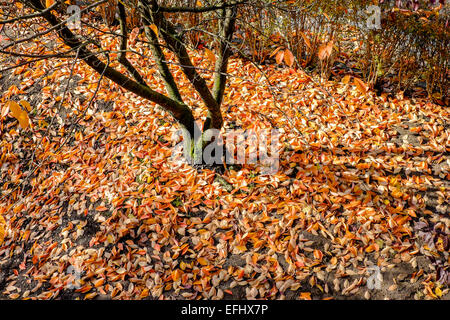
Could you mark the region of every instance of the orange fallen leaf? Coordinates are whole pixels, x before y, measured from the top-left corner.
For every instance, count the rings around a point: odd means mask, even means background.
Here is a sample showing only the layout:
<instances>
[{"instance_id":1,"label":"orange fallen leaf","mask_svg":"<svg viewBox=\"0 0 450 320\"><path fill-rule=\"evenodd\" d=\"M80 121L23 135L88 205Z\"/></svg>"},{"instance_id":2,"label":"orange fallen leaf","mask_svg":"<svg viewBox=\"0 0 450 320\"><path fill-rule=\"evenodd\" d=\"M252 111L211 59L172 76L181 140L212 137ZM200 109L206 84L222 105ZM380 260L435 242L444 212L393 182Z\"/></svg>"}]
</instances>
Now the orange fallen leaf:
<instances>
[{"instance_id":1,"label":"orange fallen leaf","mask_svg":"<svg viewBox=\"0 0 450 320\"><path fill-rule=\"evenodd\" d=\"M26 129L29 125L29 120L27 112L23 110L17 102L13 101L7 101L6 105L10 110L13 116L14 117L18 120L21 127Z\"/></svg>"},{"instance_id":2,"label":"orange fallen leaf","mask_svg":"<svg viewBox=\"0 0 450 320\"><path fill-rule=\"evenodd\" d=\"M85 296L85 300L89 300L92 299L98 295L98 293L96 292L92 292L94 293L90 293L86 295Z\"/></svg>"},{"instance_id":3,"label":"orange fallen leaf","mask_svg":"<svg viewBox=\"0 0 450 320\"><path fill-rule=\"evenodd\" d=\"M302 37L305 43L309 49L311 49L311 45L310 41L306 35L304 34L306 33L300 32L300 34Z\"/></svg>"},{"instance_id":4,"label":"orange fallen leaf","mask_svg":"<svg viewBox=\"0 0 450 320\"><path fill-rule=\"evenodd\" d=\"M349 83L349 82L351 78L351 76L349 75L347 75L343 77L341 81L345 84Z\"/></svg>"},{"instance_id":5,"label":"orange fallen leaf","mask_svg":"<svg viewBox=\"0 0 450 320\"><path fill-rule=\"evenodd\" d=\"M154 32L157 37L158 37L158 29L156 25L154 24L152 24L148 27L150 27L150 29Z\"/></svg>"},{"instance_id":6,"label":"orange fallen leaf","mask_svg":"<svg viewBox=\"0 0 450 320\"><path fill-rule=\"evenodd\" d=\"M172 272L172 279L174 282L178 281L181 277L183 273L183 271L179 269L177 269Z\"/></svg>"},{"instance_id":7,"label":"orange fallen leaf","mask_svg":"<svg viewBox=\"0 0 450 320\"><path fill-rule=\"evenodd\" d=\"M209 49L205 47L205 49L204 47L205 53L208 59L214 64L215 64L216 60L215 54Z\"/></svg>"},{"instance_id":8,"label":"orange fallen leaf","mask_svg":"<svg viewBox=\"0 0 450 320\"><path fill-rule=\"evenodd\" d=\"M6 234L6 222L2 215L0 213L0 246L3 242Z\"/></svg>"},{"instance_id":9,"label":"orange fallen leaf","mask_svg":"<svg viewBox=\"0 0 450 320\"><path fill-rule=\"evenodd\" d=\"M311 297L311 293L309 292L301 292L300 294L300 298L306 300L312 300Z\"/></svg>"},{"instance_id":10,"label":"orange fallen leaf","mask_svg":"<svg viewBox=\"0 0 450 320\"><path fill-rule=\"evenodd\" d=\"M354 78L354 84L358 89L361 93L366 94L368 89L366 84L360 79L358 78Z\"/></svg>"}]
</instances>

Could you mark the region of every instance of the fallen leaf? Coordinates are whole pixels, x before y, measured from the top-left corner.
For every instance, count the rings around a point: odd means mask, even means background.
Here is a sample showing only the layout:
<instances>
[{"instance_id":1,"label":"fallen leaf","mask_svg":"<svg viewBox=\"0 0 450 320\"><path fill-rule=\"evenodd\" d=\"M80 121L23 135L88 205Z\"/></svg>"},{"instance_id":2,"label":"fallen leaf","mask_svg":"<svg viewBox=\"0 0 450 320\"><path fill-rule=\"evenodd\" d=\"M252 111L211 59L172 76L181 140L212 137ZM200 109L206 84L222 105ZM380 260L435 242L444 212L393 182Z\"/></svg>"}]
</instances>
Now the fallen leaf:
<instances>
[{"instance_id":1,"label":"fallen leaf","mask_svg":"<svg viewBox=\"0 0 450 320\"><path fill-rule=\"evenodd\" d=\"M354 78L354 84L362 94L366 94L368 89L367 90L367 86L361 79L357 78Z\"/></svg>"},{"instance_id":2,"label":"fallen leaf","mask_svg":"<svg viewBox=\"0 0 450 320\"><path fill-rule=\"evenodd\" d=\"M215 54L209 49L205 47L205 49L204 47L205 53L207 57L212 63L213 64L215 64L216 60Z\"/></svg>"}]
</instances>

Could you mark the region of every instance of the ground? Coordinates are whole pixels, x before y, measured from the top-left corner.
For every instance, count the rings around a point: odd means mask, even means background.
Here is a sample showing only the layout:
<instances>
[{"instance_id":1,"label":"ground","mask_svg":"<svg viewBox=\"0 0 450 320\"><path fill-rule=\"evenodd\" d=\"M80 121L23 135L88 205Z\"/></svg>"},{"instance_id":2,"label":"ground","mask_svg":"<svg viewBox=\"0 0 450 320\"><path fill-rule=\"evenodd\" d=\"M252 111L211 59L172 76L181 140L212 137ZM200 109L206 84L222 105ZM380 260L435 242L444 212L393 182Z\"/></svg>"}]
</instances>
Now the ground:
<instances>
[{"instance_id":1,"label":"ground","mask_svg":"<svg viewBox=\"0 0 450 320\"><path fill-rule=\"evenodd\" d=\"M0 212L7 220L7 235L0 249L0 299L199 299L449 299L449 143L449 111L424 99L379 96L370 91L364 93L351 83L313 80L301 70L264 66L265 76L250 63L233 58L229 70L232 75L224 101L225 129L276 129L280 131L279 171L265 177L256 166L228 167L222 172L171 163L172 135L177 129L167 113L104 80L93 103L97 77L82 63L75 66L76 77L66 86L70 63L42 61L33 68L6 73L0 78L1 106L1 191ZM3 106L7 100L26 99L34 109L30 113L32 128L22 129ZM206 116L197 96L181 76L180 87L198 118ZM373 265L379 266L382 278L381 289L368 289ZM153 74L151 66L141 66L145 76L157 89L163 90L163 85ZM209 64L198 51L194 60L199 66ZM65 104L58 104L65 92Z\"/></svg>"}]
</instances>

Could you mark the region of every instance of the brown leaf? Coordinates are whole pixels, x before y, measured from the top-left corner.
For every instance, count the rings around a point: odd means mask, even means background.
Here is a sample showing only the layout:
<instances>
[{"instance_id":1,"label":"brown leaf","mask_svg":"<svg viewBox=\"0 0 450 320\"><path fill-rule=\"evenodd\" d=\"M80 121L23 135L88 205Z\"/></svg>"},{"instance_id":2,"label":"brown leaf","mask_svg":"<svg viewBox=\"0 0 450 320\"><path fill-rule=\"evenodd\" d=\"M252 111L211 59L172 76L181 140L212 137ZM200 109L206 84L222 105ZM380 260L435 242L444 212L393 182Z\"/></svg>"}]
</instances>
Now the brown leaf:
<instances>
[{"instance_id":1,"label":"brown leaf","mask_svg":"<svg viewBox=\"0 0 450 320\"><path fill-rule=\"evenodd\" d=\"M354 84L358 89L361 93L366 94L367 92L367 86L362 80L358 78L354 78Z\"/></svg>"},{"instance_id":2,"label":"brown leaf","mask_svg":"<svg viewBox=\"0 0 450 320\"><path fill-rule=\"evenodd\" d=\"M21 127L26 129L29 125L29 120L27 112L23 110L22 109L19 104L13 101L8 101L6 104L9 108L13 116L14 117L18 120Z\"/></svg>"},{"instance_id":3,"label":"brown leaf","mask_svg":"<svg viewBox=\"0 0 450 320\"><path fill-rule=\"evenodd\" d=\"M46 0L46 8L47 8L53 5L55 1L56 0Z\"/></svg>"},{"instance_id":4,"label":"brown leaf","mask_svg":"<svg viewBox=\"0 0 450 320\"><path fill-rule=\"evenodd\" d=\"M347 75L343 77L341 81L345 84L348 84L351 78L351 76L349 75Z\"/></svg>"},{"instance_id":5,"label":"brown leaf","mask_svg":"<svg viewBox=\"0 0 450 320\"><path fill-rule=\"evenodd\" d=\"M283 60L285 51L281 50L277 53L276 58L276 60L277 64L281 64Z\"/></svg>"},{"instance_id":6,"label":"brown leaf","mask_svg":"<svg viewBox=\"0 0 450 320\"><path fill-rule=\"evenodd\" d=\"M306 35L302 32L300 32L300 34L302 37L306 45L309 49L311 49L311 45L310 41Z\"/></svg>"},{"instance_id":7,"label":"brown leaf","mask_svg":"<svg viewBox=\"0 0 450 320\"><path fill-rule=\"evenodd\" d=\"M5 237L6 232L5 230L6 226L6 222L1 214L0 215L0 245L2 244Z\"/></svg>"},{"instance_id":8,"label":"brown leaf","mask_svg":"<svg viewBox=\"0 0 450 320\"><path fill-rule=\"evenodd\" d=\"M320 60L323 60L330 57L332 52L333 46L333 40L332 40L326 44L322 44L319 48L318 52L318 56Z\"/></svg>"}]
</instances>

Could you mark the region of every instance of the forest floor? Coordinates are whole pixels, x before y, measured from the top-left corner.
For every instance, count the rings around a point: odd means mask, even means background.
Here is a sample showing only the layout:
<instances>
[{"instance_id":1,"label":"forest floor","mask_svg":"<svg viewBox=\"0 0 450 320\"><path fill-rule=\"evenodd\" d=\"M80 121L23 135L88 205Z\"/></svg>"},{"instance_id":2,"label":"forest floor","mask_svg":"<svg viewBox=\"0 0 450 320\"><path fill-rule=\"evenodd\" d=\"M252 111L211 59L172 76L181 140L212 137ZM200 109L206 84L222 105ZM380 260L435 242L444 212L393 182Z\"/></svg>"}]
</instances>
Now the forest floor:
<instances>
[{"instance_id":1,"label":"forest floor","mask_svg":"<svg viewBox=\"0 0 450 320\"><path fill-rule=\"evenodd\" d=\"M211 169L199 170L171 159L176 127L165 112L103 79L96 95L97 77L81 62L74 65L72 81L68 82L72 61L39 61L31 68L24 67L1 75L0 162L0 214L7 220L7 235L0 249L0 299L405 299L449 299L450 265L449 255L450 117L448 109L423 99L378 95L352 81L316 81L300 70L263 65L264 75L249 62L233 58L228 69L231 75L224 99L225 130L250 130L277 129L280 134L279 169L274 173L264 176L257 165L228 166L222 173ZM33 110L29 114L32 127L21 129L4 104L10 100L28 100ZM179 76L177 80L188 105L193 106L196 117L205 118L205 110L185 78ZM156 88L163 91L163 83L153 76L153 66L140 66L145 78ZM194 56L195 64L208 69L211 63L198 51Z\"/></svg>"}]
</instances>

